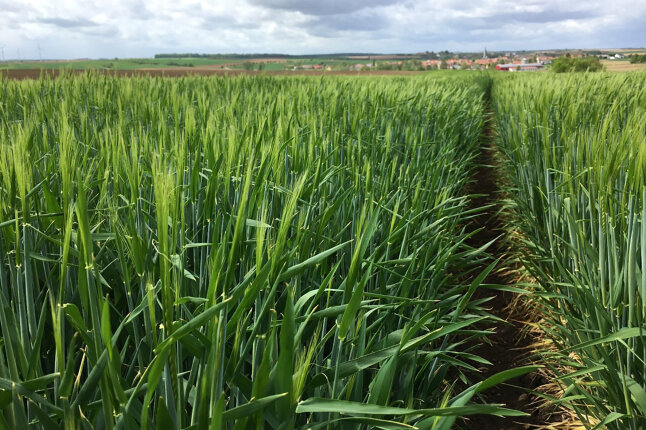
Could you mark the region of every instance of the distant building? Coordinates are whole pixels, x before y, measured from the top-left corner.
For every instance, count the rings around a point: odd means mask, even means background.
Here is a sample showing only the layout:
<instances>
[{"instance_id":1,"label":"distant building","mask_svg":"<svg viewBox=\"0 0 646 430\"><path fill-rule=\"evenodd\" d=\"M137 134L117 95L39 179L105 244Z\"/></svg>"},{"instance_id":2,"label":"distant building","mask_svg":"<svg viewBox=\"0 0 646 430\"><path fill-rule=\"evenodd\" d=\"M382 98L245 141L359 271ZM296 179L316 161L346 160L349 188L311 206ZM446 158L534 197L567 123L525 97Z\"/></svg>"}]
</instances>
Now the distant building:
<instances>
[{"instance_id":1,"label":"distant building","mask_svg":"<svg viewBox=\"0 0 646 430\"><path fill-rule=\"evenodd\" d=\"M441 61L439 60L426 60L421 62L422 66L422 67L426 69L431 68L435 68L439 69L441 64Z\"/></svg>"},{"instance_id":2,"label":"distant building","mask_svg":"<svg viewBox=\"0 0 646 430\"><path fill-rule=\"evenodd\" d=\"M485 47L483 53L483 57L481 58L485 59L488 59L488 56L486 47Z\"/></svg>"},{"instance_id":3,"label":"distant building","mask_svg":"<svg viewBox=\"0 0 646 430\"><path fill-rule=\"evenodd\" d=\"M543 69L544 65L541 63L524 63L520 64L516 63L510 63L506 64L500 64L495 66L496 70L505 71L537 71Z\"/></svg>"},{"instance_id":4,"label":"distant building","mask_svg":"<svg viewBox=\"0 0 646 430\"><path fill-rule=\"evenodd\" d=\"M493 64L497 63L497 59L493 58L489 58L485 59L478 59L473 62L477 67L478 68L488 68Z\"/></svg>"}]
</instances>

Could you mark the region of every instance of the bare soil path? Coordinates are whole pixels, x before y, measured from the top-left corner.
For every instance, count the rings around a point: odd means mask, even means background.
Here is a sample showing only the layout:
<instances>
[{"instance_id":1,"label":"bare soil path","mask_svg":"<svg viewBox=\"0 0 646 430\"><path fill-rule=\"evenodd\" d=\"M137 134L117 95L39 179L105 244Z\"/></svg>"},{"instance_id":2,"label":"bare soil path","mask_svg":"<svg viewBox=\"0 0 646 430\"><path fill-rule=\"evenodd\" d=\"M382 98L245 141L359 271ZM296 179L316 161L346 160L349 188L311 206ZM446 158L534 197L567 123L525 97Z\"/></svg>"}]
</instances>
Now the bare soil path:
<instances>
[{"instance_id":1,"label":"bare soil path","mask_svg":"<svg viewBox=\"0 0 646 430\"><path fill-rule=\"evenodd\" d=\"M515 293L491 290L482 288L476 294L476 298L492 297L487 306L491 313L503 320L494 325L495 334L490 337L491 345L485 344L478 346L474 353L492 362L492 366L483 366L481 375L483 379L496 373L513 368L532 364L532 345L536 340L525 331L529 316L522 314L522 310L511 305L517 297ZM488 251L495 258L501 257L504 262L507 251L503 240L505 232L500 217L500 187L494 141L494 117L487 100L487 117L481 140L480 152L475 162L477 166L471 186L470 192L477 195L472 202L473 207L493 206L476 218L471 228L481 230L471 238L471 246L480 247L497 238ZM549 429L553 423L560 421L560 417L536 407L539 399L529 392L547 382L537 371L529 374L510 380L483 393L484 400L488 403L503 404L507 407L529 413L527 417L497 417L485 415L473 416L463 422L464 428L482 430ZM485 280L485 284L508 285L513 286L513 281L503 267L493 271Z\"/></svg>"}]
</instances>

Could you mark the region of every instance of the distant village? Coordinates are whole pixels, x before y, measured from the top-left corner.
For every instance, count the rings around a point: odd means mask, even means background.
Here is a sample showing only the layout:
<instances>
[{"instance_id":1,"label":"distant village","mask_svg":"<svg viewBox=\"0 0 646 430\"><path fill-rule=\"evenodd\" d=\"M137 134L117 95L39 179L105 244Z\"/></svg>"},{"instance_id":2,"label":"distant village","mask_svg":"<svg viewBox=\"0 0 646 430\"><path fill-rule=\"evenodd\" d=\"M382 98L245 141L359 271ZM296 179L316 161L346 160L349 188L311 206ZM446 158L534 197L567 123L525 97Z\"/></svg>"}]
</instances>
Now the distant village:
<instances>
[{"instance_id":1,"label":"distant village","mask_svg":"<svg viewBox=\"0 0 646 430\"><path fill-rule=\"evenodd\" d=\"M411 71L442 69L459 70L493 70L513 72L541 71L551 64L554 59L564 55L580 58L591 56L606 60L620 60L626 58L622 53L604 53L596 51L565 52L561 51L547 52L515 52L491 53L485 48L481 54L477 56L467 53L452 53L445 51L438 53L428 52L412 55L398 55L388 56L384 55L359 57L351 57L347 59L364 59L369 61L357 61L353 63L338 63L302 64L290 65L291 70L348 70L357 71L380 70L413 70Z\"/></svg>"},{"instance_id":2,"label":"distant village","mask_svg":"<svg viewBox=\"0 0 646 430\"><path fill-rule=\"evenodd\" d=\"M485 47L482 58L474 59L465 59L455 58L440 60L426 60L421 63L425 69L462 69L481 70L494 68L503 71L535 71L543 69L544 66L550 64L556 56L540 55L535 55L530 57L520 56L512 52L508 52L503 55L489 55Z\"/></svg>"},{"instance_id":3,"label":"distant village","mask_svg":"<svg viewBox=\"0 0 646 430\"><path fill-rule=\"evenodd\" d=\"M501 55L497 54L492 55L488 53L485 47L481 58L464 57L464 54L455 54L450 58L442 58L418 60L419 64L418 70L444 69L463 70L477 70L494 69L502 71L537 71L542 69L547 65L551 64L552 60L559 56L556 54L538 54L527 56L520 55L514 52L507 52ZM397 61L383 61L379 62L355 64L351 67L355 70L361 70L374 68L379 69L385 69L384 65L402 66L403 71L407 69L405 62L415 62L415 60L399 60Z\"/></svg>"}]
</instances>

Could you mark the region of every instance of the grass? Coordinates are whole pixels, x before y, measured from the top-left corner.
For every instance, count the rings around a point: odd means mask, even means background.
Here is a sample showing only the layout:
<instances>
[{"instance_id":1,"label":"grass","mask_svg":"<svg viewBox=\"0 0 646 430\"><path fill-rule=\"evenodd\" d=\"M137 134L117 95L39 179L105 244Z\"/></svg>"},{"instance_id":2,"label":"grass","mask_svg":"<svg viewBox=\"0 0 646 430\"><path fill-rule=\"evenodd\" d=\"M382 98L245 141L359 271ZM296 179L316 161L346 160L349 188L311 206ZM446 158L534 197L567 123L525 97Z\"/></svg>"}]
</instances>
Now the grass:
<instances>
[{"instance_id":1,"label":"grass","mask_svg":"<svg viewBox=\"0 0 646 430\"><path fill-rule=\"evenodd\" d=\"M0 80L0 331L0 427L53 429L174 428L396 428L449 429L457 416L481 413L516 415L499 405L474 404L471 400L486 388L531 369L509 370L477 384L466 375L486 361L463 347L489 334L476 324L489 318L483 301L471 298L491 266L483 251L467 247L465 224L474 214L464 193L483 122L483 97L490 78L473 74L452 78L275 78L265 77L203 78L124 78L89 74L31 81Z\"/></svg>"},{"instance_id":2,"label":"grass","mask_svg":"<svg viewBox=\"0 0 646 430\"><path fill-rule=\"evenodd\" d=\"M539 283L535 296L547 322L541 326L557 351L545 351L544 359L557 374L564 396L559 402L573 409L588 428L641 429L646 419L646 347L644 335L646 319L646 137L644 126L646 111L646 74L635 73L627 75L579 74L564 77L524 76L497 79L494 84L493 99L497 117L497 130L499 145L507 160L515 224L524 237L526 266Z\"/></svg>"}]
</instances>

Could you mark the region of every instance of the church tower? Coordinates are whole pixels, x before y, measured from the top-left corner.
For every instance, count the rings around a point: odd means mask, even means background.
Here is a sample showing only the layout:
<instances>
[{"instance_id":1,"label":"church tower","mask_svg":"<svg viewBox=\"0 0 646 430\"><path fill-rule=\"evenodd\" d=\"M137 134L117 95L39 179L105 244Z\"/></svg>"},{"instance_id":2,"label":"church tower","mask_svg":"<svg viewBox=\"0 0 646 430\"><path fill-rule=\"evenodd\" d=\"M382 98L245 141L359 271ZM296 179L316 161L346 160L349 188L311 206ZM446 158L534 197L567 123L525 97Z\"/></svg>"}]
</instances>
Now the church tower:
<instances>
[{"instance_id":1,"label":"church tower","mask_svg":"<svg viewBox=\"0 0 646 430\"><path fill-rule=\"evenodd\" d=\"M483 55L483 59L487 59L488 57L486 47L484 49Z\"/></svg>"}]
</instances>

